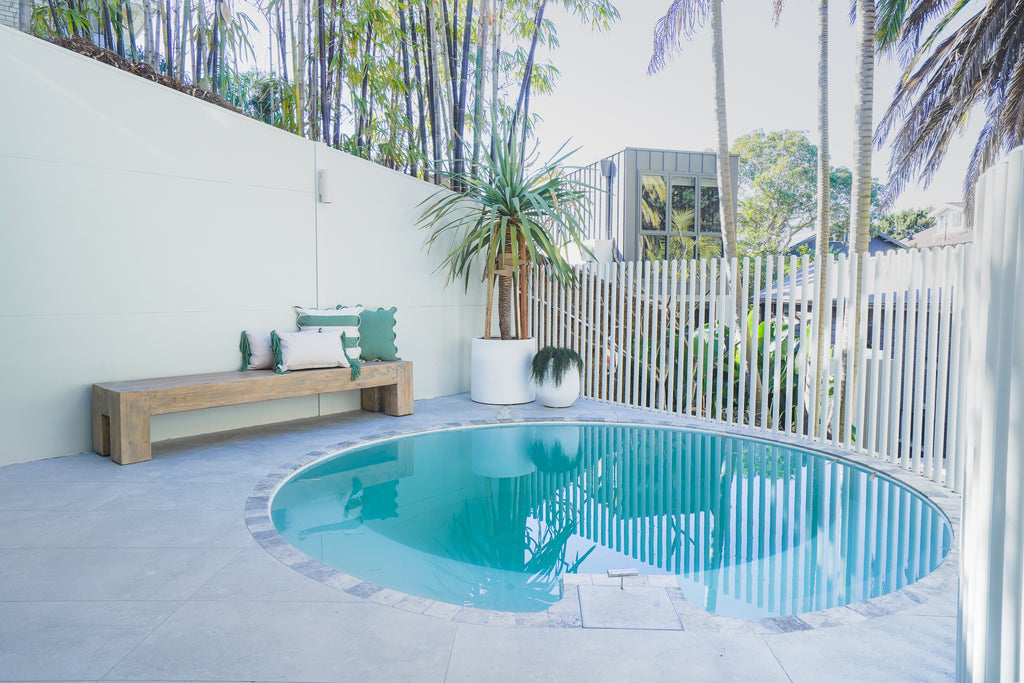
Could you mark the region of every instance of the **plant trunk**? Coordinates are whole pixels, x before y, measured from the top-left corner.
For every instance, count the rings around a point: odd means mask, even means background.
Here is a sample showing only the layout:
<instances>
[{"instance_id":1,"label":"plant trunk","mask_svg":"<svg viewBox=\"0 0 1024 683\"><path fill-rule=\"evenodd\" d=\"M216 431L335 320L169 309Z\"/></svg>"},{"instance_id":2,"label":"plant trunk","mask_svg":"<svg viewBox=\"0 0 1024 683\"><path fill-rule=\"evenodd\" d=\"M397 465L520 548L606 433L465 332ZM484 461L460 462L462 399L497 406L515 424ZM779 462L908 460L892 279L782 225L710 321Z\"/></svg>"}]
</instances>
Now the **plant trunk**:
<instances>
[{"instance_id":1,"label":"plant trunk","mask_svg":"<svg viewBox=\"0 0 1024 683\"><path fill-rule=\"evenodd\" d=\"M170 0L165 0L164 6L165 42L165 64L166 70L165 72L167 76L173 78L173 66L174 62L173 47L173 43L174 39L172 22L173 22Z\"/></svg>"},{"instance_id":2,"label":"plant trunk","mask_svg":"<svg viewBox=\"0 0 1024 683\"><path fill-rule=\"evenodd\" d=\"M513 338L512 329L512 313L511 309L512 299L512 277L508 275L498 275L498 310L500 339L507 340Z\"/></svg>"},{"instance_id":3,"label":"plant trunk","mask_svg":"<svg viewBox=\"0 0 1024 683\"><path fill-rule=\"evenodd\" d=\"M187 48L189 41L192 11L190 0L184 0L183 5L181 28L178 41L179 45L178 60L178 79L181 83L185 83L185 71Z\"/></svg>"},{"instance_id":4,"label":"plant trunk","mask_svg":"<svg viewBox=\"0 0 1024 683\"><path fill-rule=\"evenodd\" d=\"M823 389L823 375L825 364L826 333L824 309L827 292L827 269L831 222L830 215L830 169L828 95L828 0L819 0L818 69L818 182L817 229L815 263L815 277L817 285L817 300L820 310L814 310L817 340L814 379L814 405L820 407Z\"/></svg>"},{"instance_id":5,"label":"plant trunk","mask_svg":"<svg viewBox=\"0 0 1024 683\"><path fill-rule=\"evenodd\" d=\"M870 221L872 127L874 64L875 5L873 0L856 0L856 26L857 46L856 53L857 75L855 82L855 113L854 122L856 141L851 192L850 229L848 250L851 255L858 254L852 310L848 309L846 317L849 333L844 336L848 339L859 331L860 323L860 305L863 289L861 260L868 252ZM855 348L847 345L842 354L843 372L837 400L845 396L845 383L850 382L857 388L860 360ZM845 416L845 410L841 409L840 415ZM850 354L853 360L851 369Z\"/></svg>"},{"instance_id":6,"label":"plant trunk","mask_svg":"<svg viewBox=\"0 0 1024 683\"><path fill-rule=\"evenodd\" d=\"M402 3L398 8L400 23L401 39L400 46L402 63L405 106L407 122L406 130L408 135L409 175L417 177L417 166L415 152L415 133L412 106L412 85L410 75L410 66L408 50L409 36L407 29L406 15Z\"/></svg>"},{"instance_id":7,"label":"plant trunk","mask_svg":"<svg viewBox=\"0 0 1024 683\"><path fill-rule=\"evenodd\" d=\"M453 151L454 161L453 165L457 180L464 171L464 156L465 144L464 135L467 100L468 67L472 20L473 0L467 0L462 43L457 97L454 104L453 119ZM462 189L461 181L457 189Z\"/></svg>"},{"instance_id":8,"label":"plant trunk","mask_svg":"<svg viewBox=\"0 0 1024 683\"><path fill-rule=\"evenodd\" d=\"M471 177L476 178L482 142L483 126L483 108L484 100L483 93L486 70L485 65L486 47L489 25L492 19L489 0L482 0L480 8L480 20L477 35L476 70L475 74L473 136L473 146L471 170Z\"/></svg>"},{"instance_id":9,"label":"plant trunk","mask_svg":"<svg viewBox=\"0 0 1024 683\"><path fill-rule=\"evenodd\" d=\"M432 16L430 0L426 4L425 20L427 28L427 71L429 112L433 154L433 163L434 183L439 185L441 181L440 172L441 147L438 120L438 94L439 88L437 68L437 57L434 50L436 44L434 20Z\"/></svg>"},{"instance_id":10,"label":"plant trunk","mask_svg":"<svg viewBox=\"0 0 1024 683\"><path fill-rule=\"evenodd\" d=\"M18 27L20 31L27 33L31 32L31 21L34 2L31 0L19 0L19 15L18 13L19 20Z\"/></svg>"},{"instance_id":11,"label":"plant trunk","mask_svg":"<svg viewBox=\"0 0 1024 683\"><path fill-rule=\"evenodd\" d=\"M125 9L127 17L128 32L130 43L130 49L131 61L134 63L138 62L137 48L135 39L133 11L130 0L125 0ZM73 34L78 35L77 22L74 22Z\"/></svg>"},{"instance_id":12,"label":"plant trunk","mask_svg":"<svg viewBox=\"0 0 1024 683\"><path fill-rule=\"evenodd\" d=\"M724 44L721 0L711 0L710 6L711 12L713 77L715 86L715 109L717 136L717 170L723 246L722 277L731 278L730 265L737 257L737 238L734 207L734 190L732 182L731 163L727 126L724 60ZM735 296L733 326L742 318L744 305L743 297Z\"/></svg>"},{"instance_id":13,"label":"plant trunk","mask_svg":"<svg viewBox=\"0 0 1024 683\"><path fill-rule=\"evenodd\" d=\"M420 151L423 159L428 159L425 102L424 104L423 82L415 19L415 15L411 5L409 11L410 26L414 60L419 126L419 137ZM424 178L428 175L425 171Z\"/></svg>"},{"instance_id":14,"label":"plant trunk","mask_svg":"<svg viewBox=\"0 0 1024 683\"><path fill-rule=\"evenodd\" d=\"M491 84L492 92L490 113L491 125L490 158L494 159L496 151L495 147L498 115L498 103L499 63L501 30L503 19L503 0L495 0L495 22L492 33L492 39Z\"/></svg>"},{"instance_id":15,"label":"plant trunk","mask_svg":"<svg viewBox=\"0 0 1024 683\"><path fill-rule=\"evenodd\" d=\"M540 0L535 17L531 44L519 92L515 111L510 129L510 135L515 135L516 127L530 88L536 48L539 36L539 32L543 19L543 15L547 0ZM511 139L507 143L511 145Z\"/></svg>"}]
</instances>

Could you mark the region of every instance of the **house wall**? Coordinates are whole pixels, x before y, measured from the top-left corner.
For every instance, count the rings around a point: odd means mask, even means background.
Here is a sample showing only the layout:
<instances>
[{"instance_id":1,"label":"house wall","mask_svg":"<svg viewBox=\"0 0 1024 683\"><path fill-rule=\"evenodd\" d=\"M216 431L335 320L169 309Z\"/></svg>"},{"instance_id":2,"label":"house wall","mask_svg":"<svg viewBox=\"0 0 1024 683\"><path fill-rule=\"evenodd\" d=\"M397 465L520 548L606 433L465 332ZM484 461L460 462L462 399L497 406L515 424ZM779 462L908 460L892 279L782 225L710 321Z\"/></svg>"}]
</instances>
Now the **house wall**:
<instances>
[{"instance_id":1,"label":"house wall","mask_svg":"<svg viewBox=\"0 0 1024 683\"><path fill-rule=\"evenodd\" d=\"M19 5L18 0L0 0L0 25L14 28L18 28L19 18Z\"/></svg>"},{"instance_id":2,"label":"house wall","mask_svg":"<svg viewBox=\"0 0 1024 683\"><path fill-rule=\"evenodd\" d=\"M423 233L416 228L420 202L437 188L160 86L0 26L0 88L10 104L0 112L0 234L0 337L6 361L0 371L0 465L79 452L91 448L90 386L97 382L230 370L239 366L238 338L241 329L294 329L293 305L361 304L398 307L398 346L401 357L414 362L416 399L468 391L468 344L483 314L483 292L443 288L443 278L433 272L444 254L444 245L426 253ZM358 408L358 391L154 417L152 439L157 440ZM316 188L319 170L324 170L331 203L319 203Z\"/></svg>"}]
</instances>

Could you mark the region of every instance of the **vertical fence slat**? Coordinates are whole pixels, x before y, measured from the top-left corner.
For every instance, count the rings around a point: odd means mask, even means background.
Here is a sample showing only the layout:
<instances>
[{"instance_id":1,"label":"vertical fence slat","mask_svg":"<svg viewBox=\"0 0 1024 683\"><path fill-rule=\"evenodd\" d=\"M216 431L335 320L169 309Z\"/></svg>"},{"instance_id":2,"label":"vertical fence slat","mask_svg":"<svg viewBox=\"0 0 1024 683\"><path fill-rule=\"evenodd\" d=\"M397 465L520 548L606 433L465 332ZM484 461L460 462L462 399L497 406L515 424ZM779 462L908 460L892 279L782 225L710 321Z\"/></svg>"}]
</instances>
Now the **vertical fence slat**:
<instances>
[{"instance_id":1,"label":"vertical fence slat","mask_svg":"<svg viewBox=\"0 0 1024 683\"><path fill-rule=\"evenodd\" d=\"M749 333L750 341L748 368L751 379L749 390L746 425L757 426L757 404L759 379L758 352L758 331L760 316L760 303L758 294L762 283L761 257L755 257L754 261L752 286L750 291L755 294L751 306L751 320Z\"/></svg>"},{"instance_id":2,"label":"vertical fence slat","mask_svg":"<svg viewBox=\"0 0 1024 683\"><path fill-rule=\"evenodd\" d=\"M677 409L677 397L675 393L675 379L678 355L677 350L680 340L681 333L678 316L676 316L677 306L678 274L678 262L674 260L670 263L669 276L669 296L666 311L668 322L669 337L667 341L668 348L666 357L667 373L665 382L667 402L666 409L675 413Z\"/></svg>"},{"instance_id":3,"label":"vertical fence slat","mask_svg":"<svg viewBox=\"0 0 1024 683\"><path fill-rule=\"evenodd\" d=\"M914 367L913 412L911 416L911 437L912 453L916 461L912 470L922 474L925 468L923 443L924 417L926 398L925 394L926 350L929 340L927 336L928 327L926 317L929 305L924 273L934 273L934 262L931 249L922 251L921 267L916 270L917 275L912 286L917 295L917 308L915 318L915 334L913 339L915 360Z\"/></svg>"},{"instance_id":4,"label":"vertical fence slat","mask_svg":"<svg viewBox=\"0 0 1024 683\"><path fill-rule=\"evenodd\" d=\"M800 258L801 286L801 333L802 339L799 363L801 370L800 387L797 396L798 435L806 437L810 436L814 421L814 388L818 381L811 369L814 363L810 352L816 349L817 342L815 333L816 321L809 312L811 308L810 279L810 258L805 254ZM813 316L819 315L819 308L813 307ZM810 401L806 399L810 389Z\"/></svg>"},{"instance_id":5,"label":"vertical fence slat","mask_svg":"<svg viewBox=\"0 0 1024 683\"><path fill-rule=\"evenodd\" d=\"M614 360L616 368L616 400L621 403L626 401L624 384L626 376L626 371L624 367L627 357L623 348L624 338L628 340L628 332L626 328L628 324L629 318L627 307L627 293L630 289L630 281L625 263L617 263L617 276L620 280L619 297L617 310L616 333L614 353Z\"/></svg>"},{"instance_id":6,"label":"vertical fence slat","mask_svg":"<svg viewBox=\"0 0 1024 683\"><path fill-rule=\"evenodd\" d=\"M708 315L706 328L708 336L706 350L708 356L703 363L706 370L705 384L706 388L704 401L705 407L705 417L713 419L717 417L717 405L720 397L715 391L717 376L716 357L716 343L720 331L721 315L718 306L716 283L719 277L719 259L713 259L709 264L708 298L707 305Z\"/></svg>"},{"instance_id":7,"label":"vertical fence slat","mask_svg":"<svg viewBox=\"0 0 1024 683\"><path fill-rule=\"evenodd\" d=\"M736 289L737 295L742 297L743 303L740 309L741 313L739 323L739 349L740 369L739 384L735 410L737 423L747 424L746 413L748 385L749 367L747 360L748 335L747 330L747 296L750 290L749 283L750 261L745 256L742 261L742 270Z\"/></svg>"},{"instance_id":8,"label":"vertical fence slat","mask_svg":"<svg viewBox=\"0 0 1024 683\"><path fill-rule=\"evenodd\" d=\"M794 392L796 376L795 370L796 318L795 312L796 300L796 280L798 269L798 259L792 254L789 259L789 276L786 294L788 301L786 369L785 385L787 389L784 430L787 434L791 433L795 427L793 417L795 403L800 392L799 388Z\"/></svg>"}]
</instances>

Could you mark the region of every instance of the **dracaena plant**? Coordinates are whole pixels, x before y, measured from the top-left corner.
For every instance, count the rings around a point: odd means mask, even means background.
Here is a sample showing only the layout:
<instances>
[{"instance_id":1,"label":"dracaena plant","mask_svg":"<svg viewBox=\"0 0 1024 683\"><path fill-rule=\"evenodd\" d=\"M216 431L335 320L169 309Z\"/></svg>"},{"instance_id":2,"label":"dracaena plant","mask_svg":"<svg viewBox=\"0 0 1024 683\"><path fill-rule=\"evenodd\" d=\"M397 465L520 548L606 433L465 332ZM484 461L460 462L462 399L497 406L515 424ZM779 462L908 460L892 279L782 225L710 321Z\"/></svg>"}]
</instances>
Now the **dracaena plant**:
<instances>
[{"instance_id":1,"label":"dracaena plant","mask_svg":"<svg viewBox=\"0 0 1024 683\"><path fill-rule=\"evenodd\" d=\"M479 168L461 172L446 171L446 180L461 191L440 190L426 199L419 226L429 231L428 248L450 239L448 251L439 269L447 273L446 285L452 280L462 278L468 291L471 273L482 258L488 296L485 310L484 339L491 335L493 288L497 286L499 330L502 339L523 338L527 332L527 290L529 265L535 263L546 264L555 278L566 285L572 281L573 271L565 256L565 248L570 244L589 254L582 241L585 237L585 222L590 213L589 186L571 175L563 164L571 152L564 154L564 146L547 162L537 162L523 153L519 126L505 122L497 127L493 156L484 155Z\"/></svg>"}]
</instances>

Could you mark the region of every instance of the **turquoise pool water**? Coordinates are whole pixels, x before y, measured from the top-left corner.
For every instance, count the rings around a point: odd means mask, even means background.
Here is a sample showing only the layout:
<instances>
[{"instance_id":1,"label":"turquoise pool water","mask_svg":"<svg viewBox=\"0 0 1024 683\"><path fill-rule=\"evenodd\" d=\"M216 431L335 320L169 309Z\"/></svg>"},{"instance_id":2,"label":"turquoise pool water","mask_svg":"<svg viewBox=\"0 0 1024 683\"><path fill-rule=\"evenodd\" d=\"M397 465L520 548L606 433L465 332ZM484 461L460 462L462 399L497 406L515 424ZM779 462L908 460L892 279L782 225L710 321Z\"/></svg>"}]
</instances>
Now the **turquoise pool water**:
<instances>
[{"instance_id":1,"label":"turquoise pool water","mask_svg":"<svg viewBox=\"0 0 1024 683\"><path fill-rule=\"evenodd\" d=\"M310 557L368 582L434 600L489 609L520 612L543 610L561 598L564 572L603 574L609 569L636 568L640 574L674 575L688 600L718 615L756 617L797 614L861 601L900 589L936 569L948 553L952 534L943 516L918 494L876 473L799 449L729 436L648 426L540 423L459 429L403 437L350 450L303 469L281 486L271 503L271 518L282 536Z\"/></svg>"}]
</instances>

